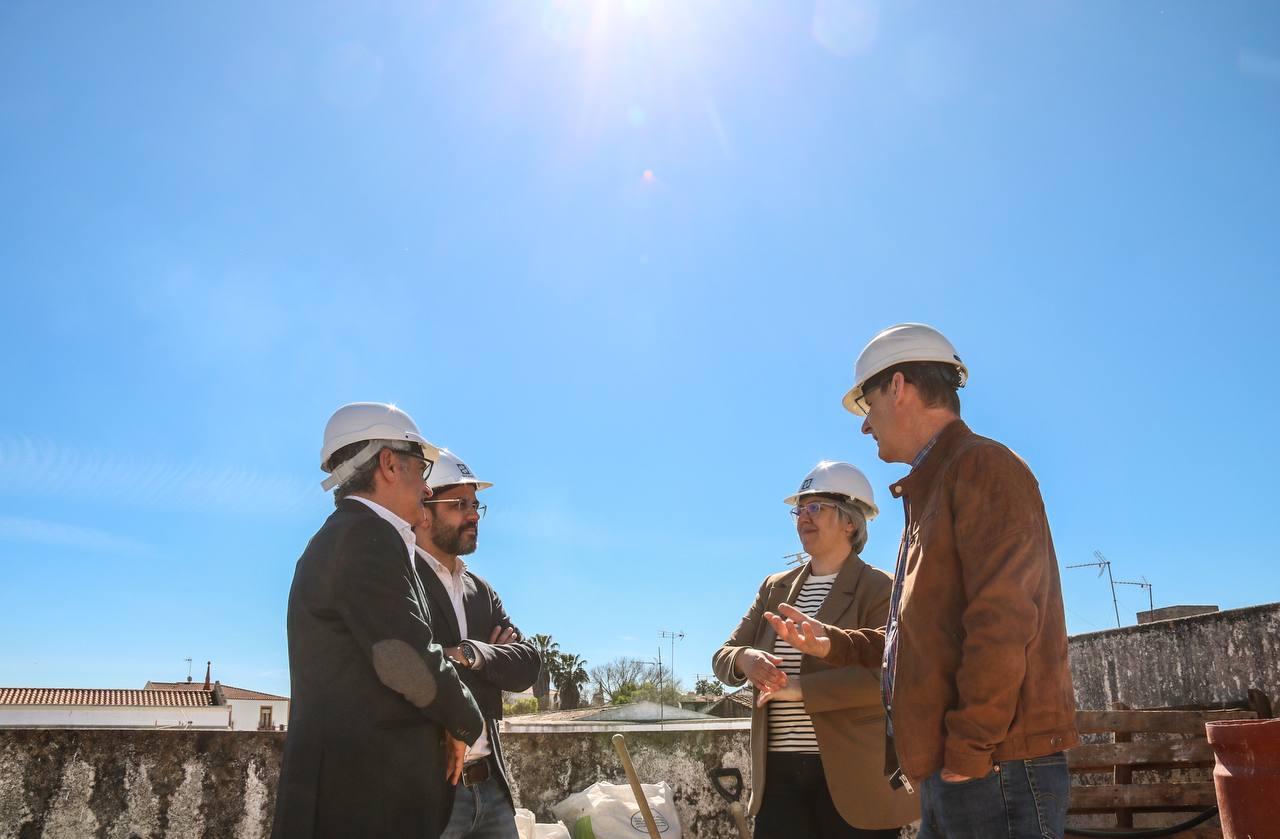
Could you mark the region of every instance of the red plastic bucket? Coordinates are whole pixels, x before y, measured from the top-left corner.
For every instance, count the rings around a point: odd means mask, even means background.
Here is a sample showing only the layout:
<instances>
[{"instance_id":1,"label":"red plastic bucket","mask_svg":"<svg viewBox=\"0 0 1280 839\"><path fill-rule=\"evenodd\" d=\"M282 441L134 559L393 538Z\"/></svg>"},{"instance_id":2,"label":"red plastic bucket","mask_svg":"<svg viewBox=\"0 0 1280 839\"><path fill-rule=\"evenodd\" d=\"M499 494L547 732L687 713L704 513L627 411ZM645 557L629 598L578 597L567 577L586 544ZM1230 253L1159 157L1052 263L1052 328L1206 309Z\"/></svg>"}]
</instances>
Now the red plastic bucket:
<instances>
[{"instance_id":1,"label":"red plastic bucket","mask_svg":"<svg viewBox=\"0 0 1280 839\"><path fill-rule=\"evenodd\" d=\"M1224 839L1257 839L1280 836L1280 719L1263 720L1235 720L1206 723L1206 736L1215 753L1214 781Z\"/></svg>"}]
</instances>

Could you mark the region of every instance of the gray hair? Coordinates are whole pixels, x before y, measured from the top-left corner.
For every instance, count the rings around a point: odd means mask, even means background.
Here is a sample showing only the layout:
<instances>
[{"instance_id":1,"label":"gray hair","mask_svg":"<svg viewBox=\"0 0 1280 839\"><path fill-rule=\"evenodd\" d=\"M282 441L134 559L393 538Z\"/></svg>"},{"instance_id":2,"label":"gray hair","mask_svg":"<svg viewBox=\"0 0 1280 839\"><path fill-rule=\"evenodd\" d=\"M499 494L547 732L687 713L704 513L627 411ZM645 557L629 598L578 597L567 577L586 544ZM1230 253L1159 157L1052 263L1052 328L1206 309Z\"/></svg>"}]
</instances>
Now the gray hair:
<instances>
[{"instance_id":1,"label":"gray hair","mask_svg":"<svg viewBox=\"0 0 1280 839\"><path fill-rule=\"evenodd\" d=\"M854 499L833 499L837 511L842 522L852 522L856 527L850 538L852 551L860 555L868 540L868 529L866 511L861 502Z\"/></svg>"},{"instance_id":2,"label":"gray hair","mask_svg":"<svg viewBox=\"0 0 1280 839\"><path fill-rule=\"evenodd\" d=\"M357 493L369 493L375 489L375 477L380 465L380 453L385 448L397 453L404 454L410 453L401 447L400 441L386 440L378 442L386 443L374 456L358 467L348 479L334 489L334 497L335 505L344 498ZM369 441L358 441L339 448L329 460L333 469L356 455L366 446Z\"/></svg>"}]
</instances>

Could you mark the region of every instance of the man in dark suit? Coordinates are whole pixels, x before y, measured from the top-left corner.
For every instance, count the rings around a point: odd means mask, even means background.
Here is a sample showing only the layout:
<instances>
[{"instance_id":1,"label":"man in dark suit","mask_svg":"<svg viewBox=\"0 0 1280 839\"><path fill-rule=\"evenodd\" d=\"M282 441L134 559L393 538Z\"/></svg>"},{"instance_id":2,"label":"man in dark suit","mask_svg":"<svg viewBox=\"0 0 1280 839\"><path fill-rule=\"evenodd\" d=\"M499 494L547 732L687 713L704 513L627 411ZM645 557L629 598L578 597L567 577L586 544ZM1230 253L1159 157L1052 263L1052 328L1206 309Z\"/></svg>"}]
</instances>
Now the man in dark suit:
<instances>
[{"instance_id":1,"label":"man in dark suit","mask_svg":"<svg viewBox=\"0 0 1280 839\"><path fill-rule=\"evenodd\" d=\"M424 516L424 502L431 493L424 483L438 450L423 438L411 418L392 405L356 402L337 411L326 426L321 466L332 475L321 486L335 491L336 509L310 541L296 567L287 617L292 691L292 713L286 739L273 828L273 839L324 837L438 837L448 819L450 788L444 738L472 744L485 728L477 704L433 638L424 589L414 567L412 526ZM460 768L461 749L454 756Z\"/></svg>"},{"instance_id":2,"label":"man in dark suit","mask_svg":"<svg viewBox=\"0 0 1280 839\"><path fill-rule=\"evenodd\" d=\"M488 582L470 571L460 557L476 550L479 520L487 509L477 501L477 492L493 485L476 479L469 468L448 450L442 449L428 481L433 492L423 521L415 528L417 540L417 568L427 594L432 623L441 645L477 701L485 719L484 733L466 751L464 768L455 785L452 814L442 839L516 839L514 805L499 740L498 722L502 717L502 691L522 691L534 684L541 662L536 647L524 640L507 615L501 601Z\"/></svg>"}]
</instances>

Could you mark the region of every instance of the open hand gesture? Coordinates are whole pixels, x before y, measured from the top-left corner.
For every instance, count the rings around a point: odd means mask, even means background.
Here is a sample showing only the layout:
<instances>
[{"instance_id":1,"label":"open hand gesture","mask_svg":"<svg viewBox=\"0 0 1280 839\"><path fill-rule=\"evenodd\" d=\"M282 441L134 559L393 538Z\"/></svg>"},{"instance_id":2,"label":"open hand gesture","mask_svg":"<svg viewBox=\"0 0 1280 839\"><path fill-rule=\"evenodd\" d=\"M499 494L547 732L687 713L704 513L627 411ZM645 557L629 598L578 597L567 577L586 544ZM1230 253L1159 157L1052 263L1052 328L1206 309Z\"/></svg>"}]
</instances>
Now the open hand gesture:
<instances>
[{"instance_id":1,"label":"open hand gesture","mask_svg":"<svg viewBox=\"0 0 1280 839\"><path fill-rule=\"evenodd\" d=\"M778 608L781 615L765 611L764 616L770 623L780 638L804 654L823 659L831 650L831 642L822 623L814 620L790 604L782 603Z\"/></svg>"}]
</instances>

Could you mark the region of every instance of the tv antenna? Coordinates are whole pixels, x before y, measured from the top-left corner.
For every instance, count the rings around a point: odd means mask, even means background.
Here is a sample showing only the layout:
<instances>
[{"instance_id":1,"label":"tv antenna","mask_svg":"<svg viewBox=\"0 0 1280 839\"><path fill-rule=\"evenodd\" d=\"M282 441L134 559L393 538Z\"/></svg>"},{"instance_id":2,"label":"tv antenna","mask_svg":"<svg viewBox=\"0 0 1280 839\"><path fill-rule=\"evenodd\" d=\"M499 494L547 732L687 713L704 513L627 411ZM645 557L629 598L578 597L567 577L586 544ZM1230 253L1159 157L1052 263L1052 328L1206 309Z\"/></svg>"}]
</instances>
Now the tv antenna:
<instances>
[{"instance_id":1,"label":"tv antenna","mask_svg":"<svg viewBox=\"0 0 1280 839\"><path fill-rule=\"evenodd\" d=\"M797 565L801 564L810 558L808 554L803 551L784 555L781 557L787 561L787 565Z\"/></svg>"},{"instance_id":2,"label":"tv antenna","mask_svg":"<svg viewBox=\"0 0 1280 839\"><path fill-rule=\"evenodd\" d=\"M1094 550L1093 555L1096 561L1066 566L1070 569L1086 567L1096 567L1100 568L1098 574L1099 578L1105 570L1109 580L1113 601L1113 606L1117 623L1117 628L1121 628L1121 623L1118 608L1118 601L1116 597L1115 588L1116 582L1113 577L1111 571L1111 562L1098 550Z\"/></svg>"},{"instance_id":3,"label":"tv antenna","mask_svg":"<svg viewBox=\"0 0 1280 839\"><path fill-rule=\"evenodd\" d=\"M672 689L675 703L679 708L679 697L675 689L674 661L675 661L674 651L675 641L684 639L685 635L682 631L674 631L662 630L659 634L660 639L670 639L671 651L670 668L671 672L669 682ZM660 644L658 649L659 667L659 690L658 701L660 709L660 725L664 716L662 697L660 692L661 686L661 649Z\"/></svg>"},{"instance_id":4,"label":"tv antenna","mask_svg":"<svg viewBox=\"0 0 1280 839\"><path fill-rule=\"evenodd\" d=\"M188 657L184 659L188 666L187 683L192 681L192 657Z\"/></svg>"},{"instance_id":5,"label":"tv antenna","mask_svg":"<svg viewBox=\"0 0 1280 839\"><path fill-rule=\"evenodd\" d=\"M1149 597L1149 610L1154 612L1153 591L1153 585L1146 580L1145 576L1141 576L1141 581L1128 581L1120 580L1114 581L1114 585L1131 585L1146 589Z\"/></svg>"}]
</instances>

